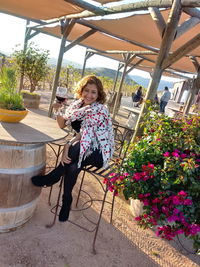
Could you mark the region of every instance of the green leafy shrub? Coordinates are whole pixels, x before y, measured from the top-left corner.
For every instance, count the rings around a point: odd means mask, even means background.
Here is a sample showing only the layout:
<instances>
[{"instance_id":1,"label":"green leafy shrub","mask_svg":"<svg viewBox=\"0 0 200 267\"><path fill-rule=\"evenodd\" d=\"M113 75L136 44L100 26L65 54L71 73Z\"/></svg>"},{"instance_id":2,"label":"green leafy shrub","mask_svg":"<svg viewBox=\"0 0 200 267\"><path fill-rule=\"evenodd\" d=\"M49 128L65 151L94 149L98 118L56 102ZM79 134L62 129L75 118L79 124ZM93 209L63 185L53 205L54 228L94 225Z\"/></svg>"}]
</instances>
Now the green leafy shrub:
<instances>
[{"instance_id":1,"label":"green leafy shrub","mask_svg":"<svg viewBox=\"0 0 200 267\"><path fill-rule=\"evenodd\" d=\"M23 101L22 95L18 92L17 92L15 88L16 86L16 74L14 69L8 67L6 68L7 67L3 68L0 74L0 108L12 110L24 110Z\"/></svg>"},{"instance_id":2,"label":"green leafy shrub","mask_svg":"<svg viewBox=\"0 0 200 267\"><path fill-rule=\"evenodd\" d=\"M195 249L200 249L200 173L200 116L191 116L176 119L161 115L156 114L153 116L147 115L146 120L143 137L131 144L127 155L123 165L105 181L111 191L117 193L122 191L126 199L139 199L144 205L142 214L135 218L141 227L147 228L154 227L157 229L157 235L163 238L170 240L179 234L183 234L187 237L193 239Z\"/></svg>"}]
</instances>

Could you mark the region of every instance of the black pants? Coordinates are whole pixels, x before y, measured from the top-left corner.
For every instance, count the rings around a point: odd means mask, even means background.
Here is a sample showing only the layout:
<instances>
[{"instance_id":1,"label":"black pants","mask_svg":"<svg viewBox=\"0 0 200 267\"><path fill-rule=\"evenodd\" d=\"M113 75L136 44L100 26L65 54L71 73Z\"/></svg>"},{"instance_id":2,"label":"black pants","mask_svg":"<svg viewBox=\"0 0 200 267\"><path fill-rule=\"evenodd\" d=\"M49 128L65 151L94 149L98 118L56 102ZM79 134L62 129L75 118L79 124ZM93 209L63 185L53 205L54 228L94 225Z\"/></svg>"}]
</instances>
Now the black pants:
<instances>
[{"instance_id":1,"label":"black pants","mask_svg":"<svg viewBox=\"0 0 200 267\"><path fill-rule=\"evenodd\" d=\"M160 101L160 112L165 113L165 108L168 102L162 101Z\"/></svg>"},{"instance_id":2,"label":"black pants","mask_svg":"<svg viewBox=\"0 0 200 267\"><path fill-rule=\"evenodd\" d=\"M91 153L88 157L83 160L80 168L78 168L78 164L80 149L80 144L79 142L74 145L71 145L69 149L68 155L71 159L71 163L69 164L64 164L64 166L61 165L61 164L57 167L64 176L64 193L63 197L66 201L71 198L71 194L74 186L76 184L77 178L80 172L85 166L90 165L100 168L103 166L103 162L102 153L97 149Z\"/></svg>"}]
</instances>

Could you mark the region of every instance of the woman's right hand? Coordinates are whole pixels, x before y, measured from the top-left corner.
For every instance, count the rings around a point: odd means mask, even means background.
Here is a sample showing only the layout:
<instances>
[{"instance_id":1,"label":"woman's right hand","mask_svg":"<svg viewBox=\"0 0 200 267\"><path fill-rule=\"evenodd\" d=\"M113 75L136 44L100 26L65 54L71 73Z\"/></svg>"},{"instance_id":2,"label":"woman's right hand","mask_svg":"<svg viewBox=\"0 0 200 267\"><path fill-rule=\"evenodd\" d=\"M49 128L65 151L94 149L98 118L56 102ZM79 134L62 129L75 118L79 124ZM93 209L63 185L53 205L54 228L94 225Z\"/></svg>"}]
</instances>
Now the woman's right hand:
<instances>
[{"instance_id":1,"label":"woman's right hand","mask_svg":"<svg viewBox=\"0 0 200 267\"><path fill-rule=\"evenodd\" d=\"M61 107L62 109L63 104L62 106L62 103L56 103L58 102L54 103L52 106L54 110L55 109L57 112Z\"/></svg>"}]
</instances>

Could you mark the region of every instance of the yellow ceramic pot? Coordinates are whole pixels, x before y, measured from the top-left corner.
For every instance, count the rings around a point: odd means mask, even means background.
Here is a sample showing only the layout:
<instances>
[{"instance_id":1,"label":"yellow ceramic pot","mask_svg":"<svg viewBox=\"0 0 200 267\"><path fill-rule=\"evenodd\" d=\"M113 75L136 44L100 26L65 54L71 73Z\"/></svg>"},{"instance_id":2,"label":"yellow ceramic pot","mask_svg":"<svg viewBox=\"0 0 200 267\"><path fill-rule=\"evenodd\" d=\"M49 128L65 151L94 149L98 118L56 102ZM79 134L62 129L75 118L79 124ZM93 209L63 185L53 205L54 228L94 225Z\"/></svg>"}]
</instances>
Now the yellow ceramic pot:
<instances>
[{"instance_id":1,"label":"yellow ceramic pot","mask_svg":"<svg viewBox=\"0 0 200 267\"><path fill-rule=\"evenodd\" d=\"M13 110L1 109L0 107L0 121L3 122L8 122L13 123L18 122L25 118L26 114L27 116L28 111L27 109L25 110L19 111Z\"/></svg>"}]
</instances>

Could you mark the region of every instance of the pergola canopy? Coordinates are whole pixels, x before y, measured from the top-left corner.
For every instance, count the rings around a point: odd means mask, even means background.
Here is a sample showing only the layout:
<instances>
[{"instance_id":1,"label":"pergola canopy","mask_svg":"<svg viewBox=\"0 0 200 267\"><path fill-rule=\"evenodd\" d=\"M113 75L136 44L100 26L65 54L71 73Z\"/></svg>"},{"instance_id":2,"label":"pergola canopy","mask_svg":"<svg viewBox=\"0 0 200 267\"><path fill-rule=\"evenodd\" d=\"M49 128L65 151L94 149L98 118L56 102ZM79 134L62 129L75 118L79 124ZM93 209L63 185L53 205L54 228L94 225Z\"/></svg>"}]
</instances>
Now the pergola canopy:
<instances>
[{"instance_id":1,"label":"pergola canopy","mask_svg":"<svg viewBox=\"0 0 200 267\"><path fill-rule=\"evenodd\" d=\"M72 42L87 32L91 29L96 29L96 32L78 43L79 44L96 50L103 55L107 55L108 57L124 62L122 54L107 53L108 50L123 51L137 51L136 57L130 62L130 66L134 64L140 57L144 60L136 67L145 70L153 68L157 59L157 54L144 54L144 51L151 51L158 52L160 48L162 40L162 36L157 26L156 18L152 19L151 13L146 14L137 14L125 18L115 19L110 19L90 20L82 19L76 20L75 25L67 37L68 41ZM44 0L39 2L39 0L29 1L23 0L19 1L15 0L1 0L1 10L20 16L25 16L33 20L48 20L53 18L65 16L82 12L85 9L79 5L80 1L69 0L71 1L58 0L54 1L50 0ZM171 46L170 53L174 52L178 49L185 43L193 38L200 33L200 14L196 18L182 12L179 22L179 26L177 29L185 22L191 19L197 19L194 25L173 41ZM198 62L200 55L200 45L171 64L170 67L173 70L185 73L196 73L196 69L190 58L192 55ZM60 26L52 27L46 27L40 28L39 31L50 34L59 38L62 37ZM166 26L170 11L171 10L164 10L159 11ZM103 0L96 1L102 4L115 1Z\"/></svg>"},{"instance_id":2,"label":"pergola canopy","mask_svg":"<svg viewBox=\"0 0 200 267\"><path fill-rule=\"evenodd\" d=\"M147 71L153 69L156 61L157 55L144 54L143 52L152 49L152 51L159 51L162 39L156 26L156 25L152 19L150 14L138 14L130 17L118 19L106 20L80 20L75 25L67 38L68 41L72 42L84 34L92 28L100 30L81 42L80 44L98 51L103 55L105 55L104 51L110 50L129 51L141 51L141 57L143 57L143 61L137 68ZM171 65L171 69L186 73L195 73L196 71L194 66L189 56L194 56L198 58L200 57L200 47L199 47L191 51L189 55L183 57L175 63ZM182 44L191 39L200 31L200 24L197 25L182 35L173 42L170 52L173 52L180 48ZM60 38L62 37L59 25L55 27L44 27L42 30L43 33L47 33ZM121 54L113 54L115 53L109 55L110 58L123 61ZM183 13L180 20L180 24L189 19L189 15ZM167 10L161 12L166 22L169 15L169 11ZM139 55L129 64L134 64ZM146 29L146 25L148 25L148 29ZM116 38L114 37L122 38L120 39Z\"/></svg>"},{"instance_id":3,"label":"pergola canopy","mask_svg":"<svg viewBox=\"0 0 200 267\"><path fill-rule=\"evenodd\" d=\"M8 0L0 0L0 10L4 12L9 13L13 15L24 17L34 20L36 19L39 20L46 20L50 19L57 18L67 15L79 13L85 10L84 9L84 8L79 7L78 5L72 4L66 1L62 0ZM110 2L117 1L115 0L97 0L95 1L104 4Z\"/></svg>"}]
</instances>

